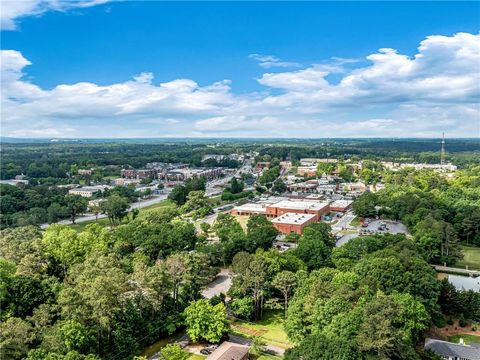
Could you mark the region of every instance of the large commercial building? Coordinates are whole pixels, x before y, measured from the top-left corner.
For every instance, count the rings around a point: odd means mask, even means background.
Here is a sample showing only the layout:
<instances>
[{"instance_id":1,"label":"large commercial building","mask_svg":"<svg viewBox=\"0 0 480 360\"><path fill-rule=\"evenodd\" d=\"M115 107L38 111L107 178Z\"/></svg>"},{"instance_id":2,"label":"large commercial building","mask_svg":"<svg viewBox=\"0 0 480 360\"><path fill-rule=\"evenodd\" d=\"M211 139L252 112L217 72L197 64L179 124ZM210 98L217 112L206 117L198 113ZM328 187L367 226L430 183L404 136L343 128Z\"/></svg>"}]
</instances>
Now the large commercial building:
<instances>
[{"instance_id":1,"label":"large commercial building","mask_svg":"<svg viewBox=\"0 0 480 360\"><path fill-rule=\"evenodd\" d=\"M275 218L287 213L308 214L314 215L314 221L319 221L324 215L328 214L330 210L328 202L324 202L312 200L290 200L283 200L273 203L250 203L233 208L231 212L232 215L242 215L263 214L270 218Z\"/></svg>"},{"instance_id":2,"label":"large commercial building","mask_svg":"<svg viewBox=\"0 0 480 360\"><path fill-rule=\"evenodd\" d=\"M312 214L315 216L315 221L321 220L322 216L327 215L330 210L328 202L313 201L303 200L284 200L277 203L267 206L265 215L268 217L277 217L287 213Z\"/></svg>"},{"instance_id":3,"label":"large commercial building","mask_svg":"<svg viewBox=\"0 0 480 360\"><path fill-rule=\"evenodd\" d=\"M313 214L307 214L293 213L289 212L282 215L271 220L274 227L280 232L284 234L289 234L293 232L299 234L301 234L304 228L308 225L312 223L316 222L316 216Z\"/></svg>"}]
</instances>

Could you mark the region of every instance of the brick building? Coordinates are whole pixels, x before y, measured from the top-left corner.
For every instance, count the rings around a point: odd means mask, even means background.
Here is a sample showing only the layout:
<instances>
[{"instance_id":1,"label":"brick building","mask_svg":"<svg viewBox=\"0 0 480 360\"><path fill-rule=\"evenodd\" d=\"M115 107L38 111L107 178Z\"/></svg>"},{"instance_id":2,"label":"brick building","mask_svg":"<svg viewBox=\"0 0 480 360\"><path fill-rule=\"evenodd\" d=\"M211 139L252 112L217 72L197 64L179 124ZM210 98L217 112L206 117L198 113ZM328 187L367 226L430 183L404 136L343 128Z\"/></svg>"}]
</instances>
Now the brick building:
<instances>
[{"instance_id":1,"label":"brick building","mask_svg":"<svg viewBox=\"0 0 480 360\"><path fill-rule=\"evenodd\" d=\"M315 221L320 221L323 215L327 215L330 211L329 203L327 202L314 201L300 200L284 200L277 203L273 204L267 206L265 214L268 217L277 217L287 213L309 214L313 214L315 217Z\"/></svg>"},{"instance_id":2,"label":"brick building","mask_svg":"<svg viewBox=\"0 0 480 360\"><path fill-rule=\"evenodd\" d=\"M287 213L308 214L314 215L314 221L319 221L322 217L330 212L329 203L312 200L283 200L270 204L260 203L250 203L235 207L231 211L231 215L242 215L263 214L270 218L275 218Z\"/></svg>"},{"instance_id":3,"label":"brick building","mask_svg":"<svg viewBox=\"0 0 480 360\"><path fill-rule=\"evenodd\" d=\"M289 234L293 232L299 234L301 234L304 228L308 225L312 223L316 222L316 216L313 214L308 214L292 213L289 212L271 220L272 223L275 228L280 232L284 234Z\"/></svg>"}]
</instances>

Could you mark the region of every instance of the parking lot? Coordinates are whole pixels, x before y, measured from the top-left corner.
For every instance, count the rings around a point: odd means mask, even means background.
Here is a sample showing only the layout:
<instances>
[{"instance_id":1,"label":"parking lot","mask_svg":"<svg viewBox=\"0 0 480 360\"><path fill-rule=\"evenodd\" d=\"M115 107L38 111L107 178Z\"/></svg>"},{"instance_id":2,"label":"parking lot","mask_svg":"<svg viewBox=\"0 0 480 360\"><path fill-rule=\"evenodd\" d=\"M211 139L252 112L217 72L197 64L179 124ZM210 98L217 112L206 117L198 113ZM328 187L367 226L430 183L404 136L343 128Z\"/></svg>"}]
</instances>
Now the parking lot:
<instances>
[{"instance_id":1,"label":"parking lot","mask_svg":"<svg viewBox=\"0 0 480 360\"><path fill-rule=\"evenodd\" d=\"M383 234L387 233L394 234L408 234L408 230L405 225L400 222L387 220L373 220L365 227L359 227L357 233L350 234L346 234L339 238L336 243L337 247L342 245L346 243L350 240L359 236L364 235ZM382 223L386 225L384 230L380 230Z\"/></svg>"},{"instance_id":2,"label":"parking lot","mask_svg":"<svg viewBox=\"0 0 480 360\"><path fill-rule=\"evenodd\" d=\"M367 227L362 227L361 230L367 230L367 232L374 233L386 233L397 234L401 233L406 234L408 233L408 230L405 225L400 222L393 221L387 220L374 220L369 223ZM379 230L380 227L383 222L386 226L386 230Z\"/></svg>"}]
</instances>

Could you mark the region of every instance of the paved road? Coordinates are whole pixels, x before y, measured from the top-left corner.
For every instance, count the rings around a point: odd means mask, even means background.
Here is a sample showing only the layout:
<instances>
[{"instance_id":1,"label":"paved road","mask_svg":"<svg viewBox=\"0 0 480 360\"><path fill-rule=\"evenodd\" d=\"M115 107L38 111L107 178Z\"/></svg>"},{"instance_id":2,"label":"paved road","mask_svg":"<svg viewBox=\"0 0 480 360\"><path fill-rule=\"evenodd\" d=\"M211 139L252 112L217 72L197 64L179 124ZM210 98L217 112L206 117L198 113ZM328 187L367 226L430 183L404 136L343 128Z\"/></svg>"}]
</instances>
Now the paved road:
<instances>
[{"instance_id":1,"label":"paved road","mask_svg":"<svg viewBox=\"0 0 480 360\"><path fill-rule=\"evenodd\" d=\"M222 293L226 295L232 284L232 279L231 274L228 269L222 269L217 275L215 279L209 284L208 284L206 288L202 290L202 294L205 298L209 299Z\"/></svg>"},{"instance_id":2,"label":"paved road","mask_svg":"<svg viewBox=\"0 0 480 360\"><path fill-rule=\"evenodd\" d=\"M353 229L355 228L350 225L351 221L356 217L353 213L349 211L345 215L341 217L337 223L332 226L332 231L335 232L340 231L346 229Z\"/></svg>"},{"instance_id":3,"label":"paved road","mask_svg":"<svg viewBox=\"0 0 480 360\"><path fill-rule=\"evenodd\" d=\"M339 239L338 239L336 243L336 247L342 246L350 240L359 236L359 234L358 233L355 233L351 234L347 234L343 236Z\"/></svg>"},{"instance_id":4,"label":"paved road","mask_svg":"<svg viewBox=\"0 0 480 360\"><path fill-rule=\"evenodd\" d=\"M131 204L129 211L133 209L139 209L147 207L166 200L168 196L168 192L165 193L158 196L153 197L149 199L138 201ZM87 214L76 218L75 222L80 223L89 221L93 221L97 218L92 214ZM67 219L57 222L57 224L68 225L72 225L71 220ZM50 224L42 224L40 229L46 229ZM98 219L106 218L107 216L104 214L99 214Z\"/></svg>"}]
</instances>

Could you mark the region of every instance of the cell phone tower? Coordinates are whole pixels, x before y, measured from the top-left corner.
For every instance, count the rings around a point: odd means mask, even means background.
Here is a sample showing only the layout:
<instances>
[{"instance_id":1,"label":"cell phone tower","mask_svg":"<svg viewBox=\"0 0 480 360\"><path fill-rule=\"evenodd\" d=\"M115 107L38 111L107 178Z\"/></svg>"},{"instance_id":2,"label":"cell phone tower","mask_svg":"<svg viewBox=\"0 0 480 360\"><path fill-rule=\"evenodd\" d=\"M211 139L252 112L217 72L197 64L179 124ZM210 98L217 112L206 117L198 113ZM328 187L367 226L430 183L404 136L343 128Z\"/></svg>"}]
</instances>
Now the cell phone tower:
<instances>
[{"instance_id":1,"label":"cell phone tower","mask_svg":"<svg viewBox=\"0 0 480 360\"><path fill-rule=\"evenodd\" d=\"M440 164L443 165L445 164L445 141L444 132L442 132L441 150L440 159Z\"/></svg>"}]
</instances>

